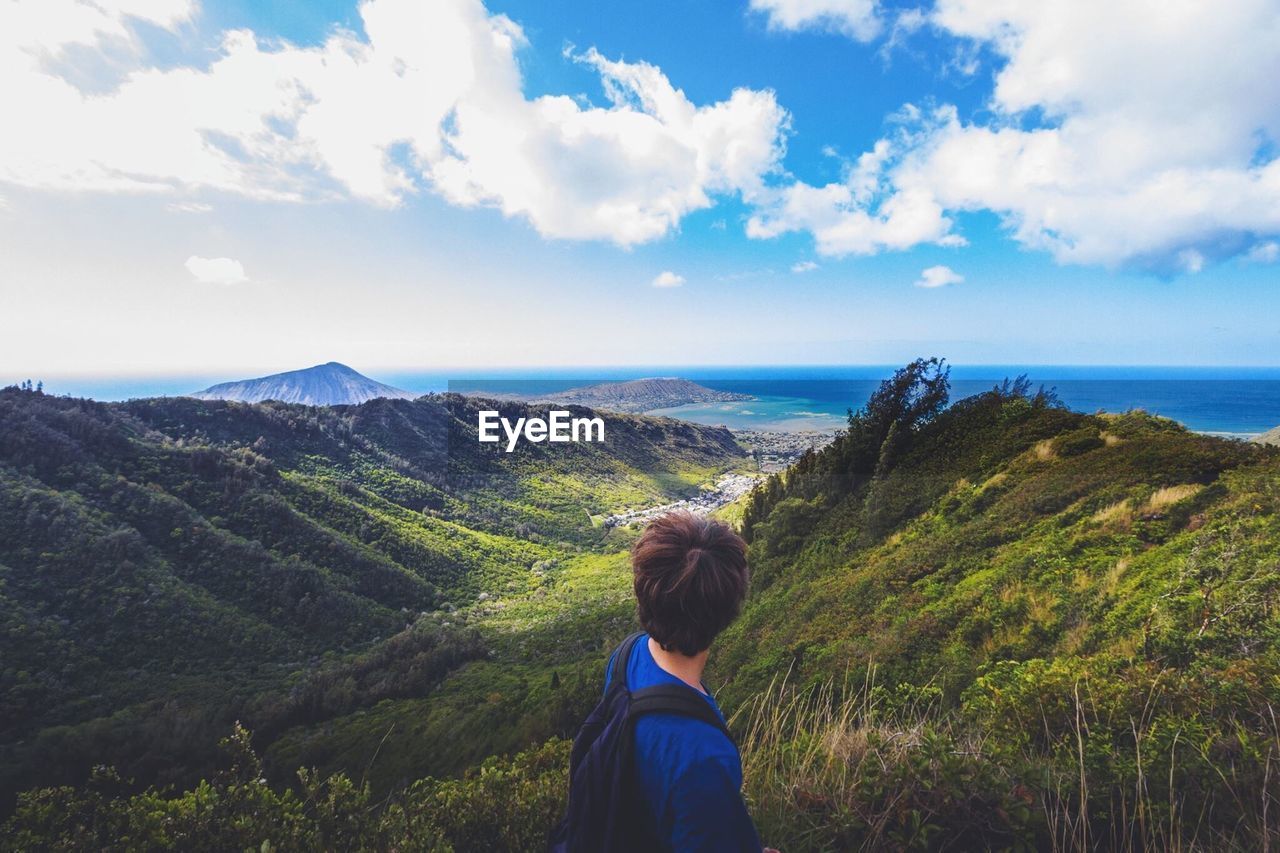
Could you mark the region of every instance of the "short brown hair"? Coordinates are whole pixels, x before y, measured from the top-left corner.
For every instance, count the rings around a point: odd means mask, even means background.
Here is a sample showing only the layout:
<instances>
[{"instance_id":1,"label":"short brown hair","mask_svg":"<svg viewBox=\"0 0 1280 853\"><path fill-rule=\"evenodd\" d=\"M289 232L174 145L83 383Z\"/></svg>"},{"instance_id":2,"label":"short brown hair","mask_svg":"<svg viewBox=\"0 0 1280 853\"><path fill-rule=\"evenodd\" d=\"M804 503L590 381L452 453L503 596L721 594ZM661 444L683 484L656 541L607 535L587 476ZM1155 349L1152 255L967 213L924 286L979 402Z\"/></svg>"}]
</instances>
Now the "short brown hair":
<instances>
[{"instance_id":1,"label":"short brown hair","mask_svg":"<svg viewBox=\"0 0 1280 853\"><path fill-rule=\"evenodd\" d=\"M669 513L652 521L631 550L639 620L646 631L666 650L693 656L708 648L715 637L737 617L748 590L749 576L745 542L727 525L682 511Z\"/></svg>"}]
</instances>

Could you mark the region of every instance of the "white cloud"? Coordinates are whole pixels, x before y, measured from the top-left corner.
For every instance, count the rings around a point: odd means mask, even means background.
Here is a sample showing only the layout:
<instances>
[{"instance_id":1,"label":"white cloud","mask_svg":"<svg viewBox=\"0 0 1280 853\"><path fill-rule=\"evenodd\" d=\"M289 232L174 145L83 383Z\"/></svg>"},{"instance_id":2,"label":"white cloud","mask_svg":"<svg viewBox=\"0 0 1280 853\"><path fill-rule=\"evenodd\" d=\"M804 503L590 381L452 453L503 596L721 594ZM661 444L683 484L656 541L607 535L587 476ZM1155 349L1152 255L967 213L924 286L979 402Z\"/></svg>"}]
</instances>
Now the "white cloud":
<instances>
[{"instance_id":1,"label":"white cloud","mask_svg":"<svg viewBox=\"0 0 1280 853\"><path fill-rule=\"evenodd\" d=\"M1280 233L1280 162L1267 153L1265 141L1280 138L1280 101L1257 93L1271 92L1280 73L1280 7L1262 0L1245 0L1222 7L1183 2L1161 8L1157 26L1147 8L1135 3L1082 2L1069 4L979 3L974 0L940 0L933 17L936 25L956 35L988 46L1004 59L991 101L995 118L985 126L951 120L940 126L906 169L915 179L930 186L946 209L989 209L1001 213L1019 242L1049 251L1061 262L1141 267L1159 272L1196 271L1207 263L1248 249L1256 235ZM1029 130L1016 126L1030 112L1045 116L1045 126Z\"/></svg>"},{"instance_id":2,"label":"white cloud","mask_svg":"<svg viewBox=\"0 0 1280 853\"><path fill-rule=\"evenodd\" d=\"M240 283L247 281L243 265L238 261L227 257L207 258L196 256L190 256L185 263L185 267L198 282L209 284L228 285Z\"/></svg>"},{"instance_id":3,"label":"white cloud","mask_svg":"<svg viewBox=\"0 0 1280 853\"><path fill-rule=\"evenodd\" d=\"M927 268L922 271L920 279L914 282L916 287L927 288L937 288L962 283L965 279L949 267L944 265L936 265Z\"/></svg>"},{"instance_id":4,"label":"white cloud","mask_svg":"<svg viewBox=\"0 0 1280 853\"><path fill-rule=\"evenodd\" d=\"M445 197L461 205L491 203L510 215L525 215L545 236L608 239L623 246L645 242L667 234L687 212L711 206L711 193L757 193L781 159L787 117L771 93L737 89L729 99L706 107L695 107L656 67L643 63L611 62L592 49L577 59L600 74L613 107L584 109L569 97L545 97L526 103L515 86L497 102L481 99L459 101L448 143L451 153L432 165L430 177Z\"/></svg>"},{"instance_id":5,"label":"white cloud","mask_svg":"<svg viewBox=\"0 0 1280 853\"><path fill-rule=\"evenodd\" d=\"M798 230L811 231L822 255L861 254L928 243L955 244L954 215L965 210L998 212L1011 236L1024 246L1048 251L1059 262L1145 269L1163 274L1194 271L1280 235L1280 161L1274 147L1280 136L1280 98L1273 97L1280 74L1280 6L1266 0L1245 0L1227 5L1180 2L1153 9L1142 3L1091 0L1069 3L974 0L938 0L931 24L967 44L985 46L1002 60L991 101L977 119L965 122L950 106L924 110L909 105L895 118L895 130L850 166L843 180L820 188L797 182L767 199L748 227L757 238Z\"/></svg>"},{"instance_id":6,"label":"white cloud","mask_svg":"<svg viewBox=\"0 0 1280 853\"><path fill-rule=\"evenodd\" d=\"M93 45L108 39L127 49L137 48L132 23L143 22L172 30L190 19L196 8L194 0L114 0L108 3L91 3L80 0L41 0L35 3L9 2L0 12L5 25L2 31L4 46L24 45L45 53L44 59L71 45Z\"/></svg>"},{"instance_id":7,"label":"white cloud","mask_svg":"<svg viewBox=\"0 0 1280 853\"><path fill-rule=\"evenodd\" d=\"M339 29L317 48L262 42L249 30L226 32L216 59L205 67L155 68L144 63L145 48L130 26L134 17L171 30L185 25L192 6L177 0L119 0L107 11L68 0L21 0L0 5L0 69L6 74L0 105L7 127L0 139L0 181L40 188L142 192L217 190L282 201L343 196L390 208L421 189L433 190L455 204L493 206L530 222L543 236L607 240L626 246L662 237L692 211L711 206L714 195L755 194L783 157L788 117L771 92L739 89L714 104L695 105L653 65L610 61L591 49L575 58L598 74L611 101L607 107L584 105L570 97L551 95L526 100L517 55L526 38L513 20L488 13L478 0L370 0L359 6L366 38ZM133 66L110 91L87 93L56 72L56 60L70 44L105 52L124 43L138 56Z\"/></svg>"},{"instance_id":8,"label":"white cloud","mask_svg":"<svg viewBox=\"0 0 1280 853\"><path fill-rule=\"evenodd\" d=\"M879 34L883 25L877 13L877 0L750 0L750 10L766 14L770 29L787 30L797 30L812 29L840 33L860 41L869 41Z\"/></svg>"},{"instance_id":9,"label":"white cloud","mask_svg":"<svg viewBox=\"0 0 1280 853\"><path fill-rule=\"evenodd\" d=\"M913 8L899 11L894 18L888 34L879 51L880 56L888 61L895 49L902 47L907 43L908 39L927 24L928 20L924 10L920 8Z\"/></svg>"},{"instance_id":10,"label":"white cloud","mask_svg":"<svg viewBox=\"0 0 1280 853\"><path fill-rule=\"evenodd\" d=\"M833 183L820 187L797 182L779 190L761 195L757 211L748 219L747 234L755 238L771 238L790 231L810 231L814 236L818 253L824 256L867 255L890 249L907 249L924 242L950 244L952 222L926 187L888 193L878 200L861 200L859 186L846 183Z\"/></svg>"},{"instance_id":11,"label":"white cloud","mask_svg":"<svg viewBox=\"0 0 1280 853\"><path fill-rule=\"evenodd\" d=\"M1266 264L1276 262L1280 257L1280 244L1275 241L1269 241L1264 243L1260 243L1254 246L1246 255L1246 259L1253 262Z\"/></svg>"},{"instance_id":12,"label":"white cloud","mask_svg":"<svg viewBox=\"0 0 1280 853\"><path fill-rule=\"evenodd\" d=\"M683 276L668 270L662 272L651 281L652 287L663 288L669 288L680 287L686 282Z\"/></svg>"},{"instance_id":13,"label":"white cloud","mask_svg":"<svg viewBox=\"0 0 1280 853\"><path fill-rule=\"evenodd\" d=\"M791 273L800 274L816 270L820 266L815 262L810 260L806 260L795 263L791 267Z\"/></svg>"},{"instance_id":14,"label":"white cloud","mask_svg":"<svg viewBox=\"0 0 1280 853\"><path fill-rule=\"evenodd\" d=\"M1184 272L1192 274L1199 273L1204 267L1206 259L1204 255L1199 251L1195 249L1184 249L1179 251L1176 257L1176 262L1177 268Z\"/></svg>"},{"instance_id":15,"label":"white cloud","mask_svg":"<svg viewBox=\"0 0 1280 853\"><path fill-rule=\"evenodd\" d=\"M213 211L212 205L198 202L174 202L166 205L166 209L173 212L186 213L205 213Z\"/></svg>"}]
</instances>

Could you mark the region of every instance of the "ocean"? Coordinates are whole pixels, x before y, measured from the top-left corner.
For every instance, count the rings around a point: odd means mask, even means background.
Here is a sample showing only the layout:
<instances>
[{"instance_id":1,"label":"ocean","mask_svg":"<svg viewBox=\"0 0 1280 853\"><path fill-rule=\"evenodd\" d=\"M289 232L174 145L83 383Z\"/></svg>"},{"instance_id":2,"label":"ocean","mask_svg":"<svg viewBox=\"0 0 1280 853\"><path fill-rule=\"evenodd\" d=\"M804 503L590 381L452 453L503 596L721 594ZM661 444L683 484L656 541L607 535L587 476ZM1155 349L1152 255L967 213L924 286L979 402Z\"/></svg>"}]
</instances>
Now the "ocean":
<instances>
[{"instance_id":1,"label":"ocean","mask_svg":"<svg viewBox=\"0 0 1280 853\"><path fill-rule=\"evenodd\" d=\"M956 400L988 390L1005 379L1025 375L1035 384L1053 390L1068 408L1086 412L1120 412L1139 409L1176 420L1192 430L1226 437L1251 438L1280 424L1280 368L1073 366L960 366L952 367L951 400ZM530 393L548 392L603 381L654 376L680 376L717 390L748 394L755 398L749 401L687 405L654 412L691 421L734 428L782 431L831 430L845 426L848 410L863 406L880 382L897 368L888 366L813 366L613 368L591 372L570 369L502 375L488 374L449 380L450 390L503 390Z\"/></svg>"},{"instance_id":2,"label":"ocean","mask_svg":"<svg viewBox=\"0 0 1280 853\"><path fill-rule=\"evenodd\" d=\"M732 428L787 431L830 430L843 426L848 409L862 407L879 382L896 368L889 366L773 366L713 367L692 365L589 368L582 367L412 371L402 370L362 371L376 379L412 392L469 391L507 391L541 393L598 382L657 376L680 376L711 388L751 395L755 399L740 402L682 406L659 413L700 423L725 425ZM1001 380L1026 374L1034 384L1052 388L1069 408L1087 412L1120 412L1137 408L1178 421L1195 431L1247 439L1280 424L1280 368L1079 366L957 366L952 369L952 400L985 391ZM44 382L49 393L115 400L146 396L177 395L240 376L206 375L96 378L54 377Z\"/></svg>"},{"instance_id":3,"label":"ocean","mask_svg":"<svg viewBox=\"0 0 1280 853\"><path fill-rule=\"evenodd\" d=\"M1229 437L1250 438L1280 424L1280 380L1114 379L1032 379L1038 384L1053 389L1067 407L1082 412L1121 412L1137 408L1179 421L1192 430ZM751 401L682 406L655 412L700 423L721 424L737 429L768 429L785 431L840 428L845 424L847 409L862 407L878 384L877 380L775 381L703 381L708 387L751 394L758 399ZM999 380L993 379L954 379L951 386L952 401L988 390Z\"/></svg>"}]
</instances>

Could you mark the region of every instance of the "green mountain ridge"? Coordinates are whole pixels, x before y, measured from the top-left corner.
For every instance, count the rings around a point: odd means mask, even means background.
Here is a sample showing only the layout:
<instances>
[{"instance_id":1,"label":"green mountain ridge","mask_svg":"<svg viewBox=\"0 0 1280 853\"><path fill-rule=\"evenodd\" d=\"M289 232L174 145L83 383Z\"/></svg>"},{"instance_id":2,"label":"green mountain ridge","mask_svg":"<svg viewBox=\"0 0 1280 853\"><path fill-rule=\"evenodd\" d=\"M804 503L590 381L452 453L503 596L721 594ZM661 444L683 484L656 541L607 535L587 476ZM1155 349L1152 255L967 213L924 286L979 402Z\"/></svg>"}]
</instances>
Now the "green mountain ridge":
<instances>
[{"instance_id":1,"label":"green mountain ridge","mask_svg":"<svg viewBox=\"0 0 1280 853\"><path fill-rule=\"evenodd\" d=\"M767 843L787 849L1259 849L1280 838L1280 730L1273 712L1280 703L1280 452L1266 446L1199 435L1143 412L1104 416L1071 412L1019 381L952 403L943 365L918 361L885 383L834 442L765 482L738 508L753 567L753 591L741 617L716 644L707 676L742 745L747 801ZM233 546L283 558L277 577L303 572L330 607L352 607L360 627L385 639L358 641L325 621L320 642L290 598L251 604L218 586L225 610L200 607L217 572L173 581L164 608L199 607L211 625L260 630L269 660L236 671L245 697L236 707L265 763L258 765L239 735L228 745L244 773L209 777L222 811L195 808L202 791L129 796L130 787L55 789L25 796L10 829L28 839L86 838L85 822L159 832L171 843L211 838L319 849L388 849L434 839L461 851L539 847L565 796L565 741L599 692L604 654L634 623L625 549L635 532L593 526L590 503L638 506L744 462L729 433L644 417L609 420L610 449L582 447L564 461L530 445L507 460L467 440L478 407L520 407L451 396L329 409L147 400L114 408L5 393L0 411L30 419L22 430L0 430L6 489L26 507L53 504L68 518L95 519L86 547L140 548L114 527L120 514L163 483L166 490L128 515L143 537L137 573L180 546L159 543L173 498L219 519ZM187 765L148 777L186 782L218 763L212 745L236 717L162 701L56 741L48 732L10 752L26 761L144 741L158 730L198 738L208 754L163 739L125 765L131 776L171 748ZM1 554L6 607L20 573L52 538ZM52 673L77 656L44 640L16 648ZM92 489L58 446L56 435L93 456L103 473ZM466 551L434 565L417 549L444 550L445 528L454 525ZM322 527L341 536L341 553L302 543ZM150 449L119 484L115 460L139 445ZM182 469L193 482L169 483L156 472L135 487L129 475ZM209 644L190 675L237 650ZM7 668L5 701L24 694ZM311 782L293 779L297 766L318 768ZM316 523L293 535L293 511ZM398 610L416 595L431 603ZM149 652L133 650L139 672Z\"/></svg>"},{"instance_id":2,"label":"green mountain ridge","mask_svg":"<svg viewBox=\"0 0 1280 853\"><path fill-rule=\"evenodd\" d=\"M1269 813L1278 794L1270 765L1280 748L1273 710L1280 701L1280 454L1256 445L1196 435L1172 422L1137 412L1116 416L1075 414L1017 382L942 409L927 403L939 367L922 361L885 384L842 436L757 492L743 511L756 581L751 603L719 643L711 678L724 702L745 714L748 790L760 805L756 816L780 838L806 837L808 849L877 846L1037 847L1114 849L1135 846L1258 849L1278 831Z\"/></svg>"},{"instance_id":3,"label":"green mountain ridge","mask_svg":"<svg viewBox=\"0 0 1280 853\"><path fill-rule=\"evenodd\" d=\"M874 659L886 677L924 681L938 674L957 691L974 676L974 662L958 652L977 643L985 648L980 660L1023 658L1103 647L1111 639L1135 640L1120 629L1137 630L1143 622L1126 598L1149 591L1154 578L1134 579L1164 556L1185 556L1192 543L1214 534L1213 514L1226 510L1243 485L1265 483L1265 474L1243 475L1269 458L1244 444L1199 436L1163 419L1142 415L1094 416L1048 407L1010 414L1021 402L992 395L962 401L922 428L892 468L841 479L849 437L804 461L747 509L758 583L752 607L735 629L755 649L760 643L792 649L798 660L817 653L819 671ZM1065 571L1075 594L1062 596ZM720 662L749 656L726 651ZM1054 599L1049 613L1033 612ZM770 669L757 659L750 667Z\"/></svg>"}]
</instances>

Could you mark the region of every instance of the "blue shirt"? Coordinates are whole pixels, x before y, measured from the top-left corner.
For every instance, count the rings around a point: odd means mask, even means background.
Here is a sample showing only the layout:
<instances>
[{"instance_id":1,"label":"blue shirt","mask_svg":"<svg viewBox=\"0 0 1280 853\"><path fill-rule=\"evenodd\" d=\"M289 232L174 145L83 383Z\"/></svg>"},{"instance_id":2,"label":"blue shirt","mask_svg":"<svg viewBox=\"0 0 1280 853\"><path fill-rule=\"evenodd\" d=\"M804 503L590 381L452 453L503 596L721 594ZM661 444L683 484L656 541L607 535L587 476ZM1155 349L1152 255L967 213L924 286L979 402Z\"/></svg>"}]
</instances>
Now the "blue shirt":
<instances>
[{"instance_id":1,"label":"blue shirt","mask_svg":"<svg viewBox=\"0 0 1280 853\"><path fill-rule=\"evenodd\" d=\"M760 853L762 847L741 795L742 773L739 753L730 739L708 723L679 714L647 714L637 719L635 726L635 755L641 791L659 837L672 851L738 851ZM650 653L646 634L634 645L627 668L627 685L632 691L661 684L686 684L660 667ZM724 719L712 696L702 694L718 716ZM612 659L606 671L606 691L612 668Z\"/></svg>"}]
</instances>

